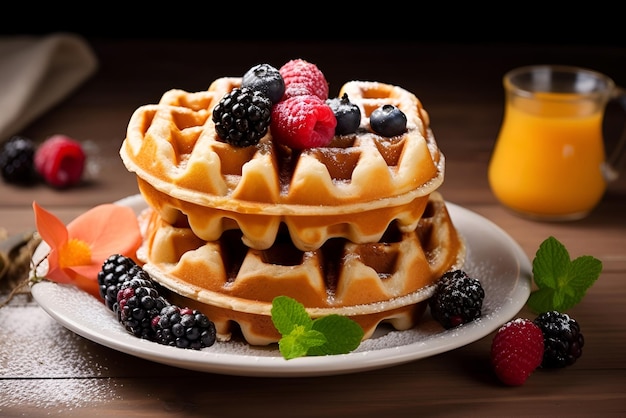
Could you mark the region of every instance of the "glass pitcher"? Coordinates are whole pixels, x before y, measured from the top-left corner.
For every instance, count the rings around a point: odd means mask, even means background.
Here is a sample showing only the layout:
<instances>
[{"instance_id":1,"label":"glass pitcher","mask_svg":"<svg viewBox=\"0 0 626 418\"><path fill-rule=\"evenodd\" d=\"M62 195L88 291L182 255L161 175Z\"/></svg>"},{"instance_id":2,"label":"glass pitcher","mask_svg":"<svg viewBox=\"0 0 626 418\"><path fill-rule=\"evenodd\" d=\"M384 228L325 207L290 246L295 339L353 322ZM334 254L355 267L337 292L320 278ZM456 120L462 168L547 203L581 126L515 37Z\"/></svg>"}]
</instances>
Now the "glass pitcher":
<instances>
[{"instance_id":1,"label":"glass pitcher","mask_svg":"<svg viewBox=\"0 0 626 418\"><path fill-rule=\"evenodd\" d=\"M535 219L554 220L571 220L583 218L599 203L606 189L607 183L617 177L617 163L621 156L626 138L626 131L622 136L611 158L606 160L602 126L606 107L610 100L619 100L626 111L626 91L616 86L612 79L595 71L576 67L544 65L517 68L505 74L503 81L505 92L505 108L503 122L489 163L488 176L490 186L495 196L502 204L516 212Z\"/></svg>"}]
</instances>

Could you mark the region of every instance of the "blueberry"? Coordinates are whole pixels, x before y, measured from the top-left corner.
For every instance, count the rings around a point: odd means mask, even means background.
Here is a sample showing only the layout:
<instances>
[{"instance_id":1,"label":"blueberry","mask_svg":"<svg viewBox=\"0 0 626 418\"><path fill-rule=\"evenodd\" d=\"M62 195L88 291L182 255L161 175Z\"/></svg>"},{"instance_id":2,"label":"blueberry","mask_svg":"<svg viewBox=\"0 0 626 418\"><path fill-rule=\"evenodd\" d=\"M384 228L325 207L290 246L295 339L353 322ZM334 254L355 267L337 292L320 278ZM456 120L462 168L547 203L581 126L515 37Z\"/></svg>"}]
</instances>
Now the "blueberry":
<instances>
[{"instance_id":1,"label":"blueberry","mask_svg":"<svg viewBox=\"0 0 626 418\"><path fill-rule=\"evenodd\" d=\"M341 98L335 98L326 100L326 102L330 107L332 109L337 121L335 132L338 135L343 135L353 133L356 131L360 124L361 116L360 108L349 100L347 93L344 93Z\"/></svg>"},{"instance_id":2,"label":"blueberry","mask_svg":"<svg viewBox=\"0 0 626 418\"><path fill-rule=\"evenodd\" d=\"M399 135L405 132L406 130L407 119L405 114L400 109L393 105L387 104L374 110L370 116L370 125L372 130L376 133L382 136L391 137Z\"/></svg>"},{"instance_id":3,"label":"blueberry","mask_svg":"<svg viewBox=\"0 0 626 418\"><path fill-rule=\"evenodd\" d=\"M249 69L244 75L242 79L242 87L248 87L262 92L270 99L272 103L277 103L283 96L285 89L285 83L278 69L268 64L259 64Z\"/></svg>"}]
</instances>

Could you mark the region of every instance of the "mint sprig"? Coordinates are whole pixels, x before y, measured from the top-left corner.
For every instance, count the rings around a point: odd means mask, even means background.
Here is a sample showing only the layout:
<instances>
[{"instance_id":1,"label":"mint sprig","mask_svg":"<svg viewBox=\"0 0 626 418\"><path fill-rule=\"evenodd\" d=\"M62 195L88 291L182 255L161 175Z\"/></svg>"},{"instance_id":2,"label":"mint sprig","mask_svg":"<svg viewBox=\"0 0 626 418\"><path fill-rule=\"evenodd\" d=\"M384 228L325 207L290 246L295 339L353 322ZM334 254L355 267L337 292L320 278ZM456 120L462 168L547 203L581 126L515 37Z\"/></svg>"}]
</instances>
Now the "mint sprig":
<instances>
[{"instance_id":1,"label":"mint sprig","mask_svg":"<svg viewBox=\"0 0 626 418\"><path fill-rule=\"evenodd\" d=\"M555 238L551 236L544 241L540 246L533 261L533 276L538 289L532 292L527 302L528 307L536 313L540 313L555 310L563 313L580 302L587 291L598 278L602 270L602 264L600 260L588 255L581 256L572 261L566 247Z\"/></svg>"},{"instance_id":2,"label":"mint sprig","mask_svg":"<svg viewBox=\"0 0 626 418\"><path fill-rule=\"evenodd\" d=\"M341 354L349 353L358 347L364 335L363 329L355 322L347 317L333 314L314 319L310 317L301 303L287 296L279 296L273 299L271 312L273 324L282 336L278 343L281 355L286 359L291 359L304 356L315 356Z\"/></svg>"}]
</instances>

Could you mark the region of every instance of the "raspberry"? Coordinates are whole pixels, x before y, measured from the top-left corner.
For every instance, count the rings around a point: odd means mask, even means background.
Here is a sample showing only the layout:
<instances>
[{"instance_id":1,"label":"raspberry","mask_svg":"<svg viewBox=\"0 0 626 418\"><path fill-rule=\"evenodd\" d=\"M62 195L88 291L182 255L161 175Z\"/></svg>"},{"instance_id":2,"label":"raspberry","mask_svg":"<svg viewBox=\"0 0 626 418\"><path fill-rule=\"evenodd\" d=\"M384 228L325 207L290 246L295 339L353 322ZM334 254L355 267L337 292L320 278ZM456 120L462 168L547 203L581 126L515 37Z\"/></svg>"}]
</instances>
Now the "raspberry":
<instances>
[{"instance_id":1,"label":"raspberry","mask_svg":"<svg viewBox=\"0 0 626 418\"><path fill-rule=\"evenodd\" d=\"M573 365L582 354L582 348L584 344L584 338L581 332L578 322L566 314L556 311L544 312L533 321L543 331L545 350L541 366L543 368L560 368Z\"/></svg>"},{"instance_id":2,"label":"raspberry","mask_svg":"<svg viewBox=\"0 0 626 418\"><path fill-rule=\"evenodd\" d=\"M491 350L491 363L496 376L505 384L511 386L521 386L541 363L544 351L544 339L540 328L531 321L527 319L518 318L503 325L497 332L492 341Z\"/></svg>"},{"instance_id":3,"label":"raspberry","mask_svg":"<svg viewBox=\"0 0 626 418\"><path fill-rule=\"evenodd\" d=\"M482 305L485 294L482 286L479 281L469 276L462 270L456 270L445 273L437 283L437 286L433 295L429 300L429 305L432 317L447 329L469 322L480 317L482 313Z\"/></svg>"},{"instance_id":4,"label":"raspberry","mask_svg":"<svg viewBox=\"0 0 626 418\"><path fill-rule=\"evenodd\" d=\"M170 305L161 309L161 313L152 320L152 326L155 332L155 341L160 344L183 348L194 349L198 350L205 347L209 347L215 343L216 339L216 329L214 323L199 311L188 308L181 308L175 305Z\"/></svg>"},{"instance_id":5,"label":"raspberry","mask_svg":"<svg viewBox=\"0 0 626 418\"><path fill-rule=\"evenodd\" d=\"M64 135L53 135L41 144L35 153L34 160L35 169L44 180L45 182L54 187L60 188L64 188L72 186L78 183L81 179L85 164L86 156L80 143Z\"/></svg>"},{"instance_id":6,"label":"raspberry","mask_svg":"<svg viewBox=\"0 0 626 418\"><path fill-rule=\"evenodd\" d=\"M331 108L323 100L311 95L303 95L291 97L276 104L272 107L271 128L272 136L277 142L295 149L300 149L327 146L333 138L337 121Z\"/></svg>"},{"instance_id":7,"label":"raspberry","mask_svg":"<svg viewBox=\"0 0 626 418\"><path fill-rule=\"evenodd\" d=\"M19 136L14 136L3 143L0 152L0 168L3 179L9 183L25 185L34 183L36 178L33 161L36 147L31 139Z\"/></svg>"},{"instance_id":8,"label":"raspberry","mask_svg":"<svg viewBox=\"0 0 626 418\"><path fill-rule=\"evenodd\" d=\"M257 144L266 133L270 124L272 102L262 91L245 87L234 89L223 97L213 110L212 119L215 124L215 129L220 139L234 146L245 147Z\"/></svg>"},{"instance_id":9,"label":"raspberry","mask_svg":"<svg viewBox=\"0 0 626 418\"><path fill-rule=\"evenodd\" d=\"M328 83L323 74L316 65L301 59L295 59L284 64L279 70L283 78L285 86L285 91L283 97L284 100L290 97L301 95L314 95L324 101L328 99L329 89Z\"/></svg>"}]
</instances>

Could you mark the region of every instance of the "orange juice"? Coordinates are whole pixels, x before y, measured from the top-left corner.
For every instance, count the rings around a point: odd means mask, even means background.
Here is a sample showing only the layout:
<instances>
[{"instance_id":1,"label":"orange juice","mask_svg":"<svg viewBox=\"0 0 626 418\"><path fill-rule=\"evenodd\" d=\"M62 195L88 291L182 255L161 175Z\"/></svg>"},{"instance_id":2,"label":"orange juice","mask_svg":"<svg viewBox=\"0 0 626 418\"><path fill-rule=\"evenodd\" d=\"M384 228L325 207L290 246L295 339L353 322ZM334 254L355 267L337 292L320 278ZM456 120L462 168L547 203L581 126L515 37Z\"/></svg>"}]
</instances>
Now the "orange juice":
<instances>
[{"instance_id":1,"label":"orange juice","mask_svg":"<svg viewBox=\"0 0 626 418\"><path fill-rule=\"evenodd\" d=\"M603 106L596 101L571 93L534 93L531 97L511 96L507 98L503 123L491 158L488 175L490 185L495 196L500 202L516 211L536 217L571 219L584 216L599 202L606 188L606 183L601 170L605 155L602 132Z\"/></svg>"}]
</instances>

